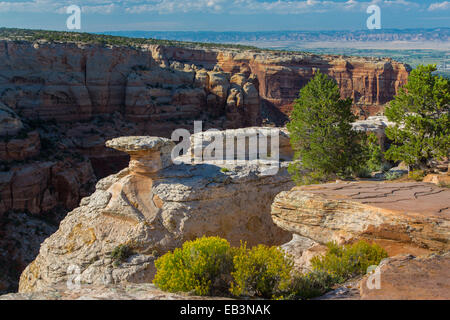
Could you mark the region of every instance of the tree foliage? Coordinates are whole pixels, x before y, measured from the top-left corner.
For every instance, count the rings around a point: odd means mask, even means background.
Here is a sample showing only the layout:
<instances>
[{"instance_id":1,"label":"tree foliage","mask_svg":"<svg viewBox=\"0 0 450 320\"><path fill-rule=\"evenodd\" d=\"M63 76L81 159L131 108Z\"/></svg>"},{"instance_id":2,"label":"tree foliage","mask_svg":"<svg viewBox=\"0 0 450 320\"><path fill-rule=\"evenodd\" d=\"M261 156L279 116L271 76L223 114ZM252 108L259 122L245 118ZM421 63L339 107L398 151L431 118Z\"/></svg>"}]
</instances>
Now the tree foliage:
<instances>
[{"instance_id":1,"label":"tree foliage","mask_svg":"<svg viewBox=\"0 0 450 320\"><path fill-rule=\"evenodd\" d=\"M346 177L355 173L365 164L365 153L360 143L363 138L363 134L352 130L351 123L357 119L351 111L352 99L340 99L340 91L337 83L326 75L318 72L312 80L304 87L300 91L299 97L295 102L288 129L291 135L291 144L295 152L295 161L289 168L295 181L300 184L306 184L324 181L338 177Z\"/></svg>"},{"instance_id":2,"label":"tree foliage","mask_svg":"<svg viewBox=\"0 0 450 320\"><path fill-rule=\"evenodd\" d=\"M449 155L450 147L450 123L449 119L450 103L450 80L432 73L437 70L435 65L421 66L411 72L408 82L399 92L386 110L386 117L396 125L386 129L386 136L394 142L384 155L388 160L403 161L413 168L425 168L428 159L439 159Z\"/></svg>"}]
</instances>

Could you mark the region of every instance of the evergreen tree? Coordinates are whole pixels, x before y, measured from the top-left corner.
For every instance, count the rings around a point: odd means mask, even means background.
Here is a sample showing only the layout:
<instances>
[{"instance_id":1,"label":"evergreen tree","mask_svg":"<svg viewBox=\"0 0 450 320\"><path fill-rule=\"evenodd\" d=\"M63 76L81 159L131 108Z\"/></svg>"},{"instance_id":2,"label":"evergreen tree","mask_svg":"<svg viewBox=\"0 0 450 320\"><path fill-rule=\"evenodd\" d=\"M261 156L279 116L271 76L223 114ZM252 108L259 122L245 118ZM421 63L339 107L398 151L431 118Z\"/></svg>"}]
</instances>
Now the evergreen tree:
<instances>
[{"instance_id":1,"label":"evergreen tree","mask_svg":"<svg viewBox=\"0 0 450 320\"><path fill-rule=\"evenodd\" d=\"M339 177L347 177L360 169L365 163L365 153L360 143L363 138L363 134L353 131L351 124L356 118L351 111L352 99L340 99L340 91L337 83L326 75L318 72L312 80L304 87L300 91L299 97L295 102L290 122L287 126L291 136L291 144L295 152L295 162L290 166L289 170L296 182L300 184L307 184L330 180Z\"/></svg>"},{"instance_id":2,"label":"evergreen tree","mask_svg":"<svg viewBox=\"0 0 450 320\"><path fill-rule=\"evenodd\" d=\"M395 122L395 126L386 128L386 136L393 142L385 154L386 159L397 161L403 161L413 169L425 169L428 159L439 159L449 155L450 147L450 123L449 119L450 103L450 83L448 79L432 74L437 70L435 65L421 66L411 72L407 84L402 88L386 110L386 115L390 121Z\"/></svg>"}]
</instances>

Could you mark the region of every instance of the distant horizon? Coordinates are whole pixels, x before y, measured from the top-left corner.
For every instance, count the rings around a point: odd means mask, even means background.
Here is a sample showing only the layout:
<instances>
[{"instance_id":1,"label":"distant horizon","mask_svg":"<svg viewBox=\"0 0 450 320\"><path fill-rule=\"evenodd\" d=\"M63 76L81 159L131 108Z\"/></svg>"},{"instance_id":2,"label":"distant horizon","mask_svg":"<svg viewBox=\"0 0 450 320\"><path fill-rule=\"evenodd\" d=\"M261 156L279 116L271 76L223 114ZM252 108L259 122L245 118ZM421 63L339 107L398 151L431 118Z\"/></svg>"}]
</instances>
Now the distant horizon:
<instances>
[{"instance_id":1,"label":"distant horizon","mask_svg":"<svg viewBox=\"0 0 450 320\"><path fill-rule=\"evenodd\" d=\"M143 31L200 32L241 32L290 31L352 31L365 29L369 18L374 13L368 8L376 6L380 13L380 28L385 29L402 29L450 27L450 1L435 0L229 0L59 0L1 0L0 5L0 24L6 27L67 31L66 21L70 15L69 7L78 6L81 16L80 32Z\"/></svg>"}]
</instances>

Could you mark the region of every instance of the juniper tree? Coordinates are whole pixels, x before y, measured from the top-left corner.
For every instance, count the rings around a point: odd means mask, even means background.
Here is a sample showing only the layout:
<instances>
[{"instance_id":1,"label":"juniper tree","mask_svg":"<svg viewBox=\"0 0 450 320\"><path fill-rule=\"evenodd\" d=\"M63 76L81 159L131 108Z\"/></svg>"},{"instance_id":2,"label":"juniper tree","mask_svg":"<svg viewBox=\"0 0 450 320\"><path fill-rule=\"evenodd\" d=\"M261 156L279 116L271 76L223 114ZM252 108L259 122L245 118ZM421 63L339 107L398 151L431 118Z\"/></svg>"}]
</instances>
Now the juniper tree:
<instances>
[{"instance_id":1,"label":"juniper tree","mask_svg":"<svg viewBox=\"0 0 450 320\"><path fill-rule=\"evenodd\" d=\"M450 80L434 74L437 65L419 66L410 74L407 84L400 89L398 93L387 108L385 113L389 120L396 124L385 129L387 137L392 140L392 144L385 154L386 159L397 161L404 161L410 168L419 169L424 169L429 159L440 159L449 155L450 147L450 121L449 117L450 105Z\"/></svg>"},{"instance_id":2,"label":"juniper tree","mask_svg":"<svg viewBox=\"0 0 450 320\"><path fill-rule=\"evenodd\" d=\"M357 119L351 111L352 102L350 98L340 99L340 91L337 83L326 75L318 72L310 82L300 90L299 98L295 101L290 122L287 126L291 136L291 144L295 152L294 161L289 170L296 182L300 184L306 184L324 181L341 177L346 177L358 171L365 163L366 153L360 143L363 138L363 134L353 131L351 123Z\"/></svg>"}]
</instances>

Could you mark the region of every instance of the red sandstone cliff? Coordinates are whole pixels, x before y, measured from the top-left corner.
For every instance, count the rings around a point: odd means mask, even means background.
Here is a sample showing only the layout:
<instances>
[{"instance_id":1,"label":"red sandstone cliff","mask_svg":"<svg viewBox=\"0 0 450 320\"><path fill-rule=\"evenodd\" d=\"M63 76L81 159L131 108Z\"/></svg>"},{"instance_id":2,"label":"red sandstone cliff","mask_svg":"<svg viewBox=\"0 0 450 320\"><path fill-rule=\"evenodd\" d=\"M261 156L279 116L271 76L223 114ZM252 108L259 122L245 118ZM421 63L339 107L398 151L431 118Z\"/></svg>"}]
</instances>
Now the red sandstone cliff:
<instances>
[{"instance_id":1,"label":"red sandstone cliff","mask_svg":"<svg viewBox=\"0 0 450 320\"><path fill-rule=\"evenodd\" d=\"M137 50L128 47L18 41L0 41L0 119L5 130L0 130L0 159L4 170L0 174L0 213L10 210L24 210L35 213L45 212L60 204L69 210L76 206L81 195L89 192L95 179L116 171L126 164L127 157L104 147L105 140L123 135L147 135L169 136L175 128L183 127L191 129L193 120L205 120L208 127L231 128L259 125L263 116L273 116L275 121L280 120L298 94L299 89L319 70L335 78L340 86L343 97L352 97L359 112L365 115L378 113L407 79L409 66L386 59L348 58L297 53L239 51L235 49L197 49L156 45L146 45ZM74 153L82 155L78 161L74 161Z\"/></svg>"}]
</instances>

